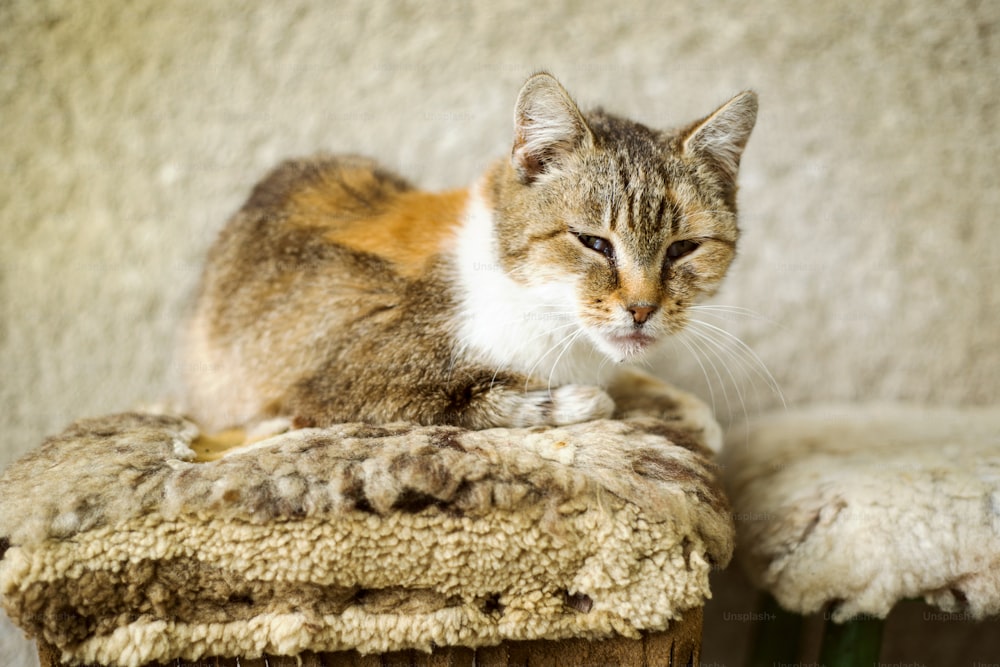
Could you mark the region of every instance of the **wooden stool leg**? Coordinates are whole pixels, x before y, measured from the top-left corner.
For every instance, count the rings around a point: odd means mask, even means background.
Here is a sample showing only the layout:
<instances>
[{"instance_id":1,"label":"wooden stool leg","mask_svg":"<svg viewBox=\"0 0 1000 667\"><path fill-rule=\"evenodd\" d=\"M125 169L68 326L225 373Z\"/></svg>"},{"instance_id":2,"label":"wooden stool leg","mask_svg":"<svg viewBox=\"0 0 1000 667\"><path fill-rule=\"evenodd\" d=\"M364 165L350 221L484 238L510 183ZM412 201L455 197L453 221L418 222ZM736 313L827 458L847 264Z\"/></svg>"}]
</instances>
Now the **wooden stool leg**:
<instances>
[{"instance_id":1,"label":"wooden stool leg","mask_svg":"<svg viewBox=\"0 0 1000 667\"><path fill-rule=\"evenodd\" d=\"M803 617L784 610L771 595L760 595L758 607L758 619L747 663L748 667L771 667L776 664L795 664L798 660L802 630Z\"/></svg>"},{"instance_id":2,"label":"wooden stool leg","mask_svg":"<svg viewBox=\"0 0 1000 667\"><path fill-rule=\"evenodd\" d=\"M831 620L826 620L819 662L827 667L850 667L856 665L869 665L877 663L879 659L884 622L880 619L864 618L849 621L842 624L835 623Z\"/></svg>"}]
</instances>

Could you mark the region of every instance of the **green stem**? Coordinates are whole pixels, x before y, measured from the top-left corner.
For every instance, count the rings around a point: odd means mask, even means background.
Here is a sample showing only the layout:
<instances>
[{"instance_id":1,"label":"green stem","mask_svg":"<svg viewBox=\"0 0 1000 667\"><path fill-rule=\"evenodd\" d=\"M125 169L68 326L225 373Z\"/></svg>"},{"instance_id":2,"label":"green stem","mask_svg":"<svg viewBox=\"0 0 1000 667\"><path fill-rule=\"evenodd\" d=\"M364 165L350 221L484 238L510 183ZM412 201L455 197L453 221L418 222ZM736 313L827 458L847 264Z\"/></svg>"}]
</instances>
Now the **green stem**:
<instances>
[{"instance_id":1,"label":"green stem","mask_svg":"<svg viewBox=\"0 0 1000 667\"><path fill-rule=\"evenodd\" d=\"M747 667L772 667L776 664L791 664L797 662L803 618L799 615L790 613L781 608L773 597L763 594L759 608L759 616Z\"/></svg>"},{"instance_id":2,"label":"green stem","mask_svg":"<svg viewBox=\"0 0 1000 667\"><path fill-rule=\"evenodd\" d=\"M862 618L839 624L827 619L820 655L820 663L827 667L852 667L860 665L869 666L878 662L884 623L882 619L872 618Z\"/></svg>"}]
</instances>

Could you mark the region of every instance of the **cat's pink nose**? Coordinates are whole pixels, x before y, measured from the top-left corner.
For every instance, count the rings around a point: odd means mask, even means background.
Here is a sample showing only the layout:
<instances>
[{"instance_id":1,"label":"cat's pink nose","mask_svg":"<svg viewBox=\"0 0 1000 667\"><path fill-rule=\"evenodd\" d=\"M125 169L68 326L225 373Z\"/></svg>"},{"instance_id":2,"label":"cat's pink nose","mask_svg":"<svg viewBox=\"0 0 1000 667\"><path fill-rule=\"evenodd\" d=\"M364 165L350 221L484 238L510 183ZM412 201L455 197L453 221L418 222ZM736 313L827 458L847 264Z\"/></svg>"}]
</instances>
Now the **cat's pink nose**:
<instances>
[{"instance_id":1,"label":"cat's pink nose","mask_svg":"<svg viewBox=\"0 0 1000 667\"><path fill-rule=\"evenodd\" d=\"M629 312L632 314L634 322L637 324L644 324L652 313L657 309L657 305L641 304L636 304L628 307Z\"/></svg>"}]
</instances>

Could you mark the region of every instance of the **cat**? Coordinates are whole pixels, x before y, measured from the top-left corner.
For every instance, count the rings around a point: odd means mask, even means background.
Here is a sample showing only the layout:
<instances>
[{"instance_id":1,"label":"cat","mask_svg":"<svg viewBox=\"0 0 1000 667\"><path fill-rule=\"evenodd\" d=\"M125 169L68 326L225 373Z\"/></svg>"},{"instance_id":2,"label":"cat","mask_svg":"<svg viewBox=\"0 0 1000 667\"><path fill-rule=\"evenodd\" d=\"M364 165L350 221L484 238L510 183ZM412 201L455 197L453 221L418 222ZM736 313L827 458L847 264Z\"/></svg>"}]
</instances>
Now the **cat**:
<instances>
[{"instance_id":1,"label":"cat","mask_svg":"<svg viewBox=\"0 0 1000 667\"><path fill-rule=\"evenodd\" d=\"M186 339L190 412L204 424L219 427L292 414L299 425L323 426L343 422L449 424L473 429L567 424L616 416L616 398L653 379L626 369L659 341L684 329L689 305L717 290L736 252L736 180L740 158L756 120L757 96L743 91L708 116L679 129L661 132L600 110L584 114L555 77L543 72L528 78L516 99L512 153L494 164L471 188L439 193L423 192L365 157L324 155L283 163L260 182L211 247Z\"/></svg>"}]
</instances>

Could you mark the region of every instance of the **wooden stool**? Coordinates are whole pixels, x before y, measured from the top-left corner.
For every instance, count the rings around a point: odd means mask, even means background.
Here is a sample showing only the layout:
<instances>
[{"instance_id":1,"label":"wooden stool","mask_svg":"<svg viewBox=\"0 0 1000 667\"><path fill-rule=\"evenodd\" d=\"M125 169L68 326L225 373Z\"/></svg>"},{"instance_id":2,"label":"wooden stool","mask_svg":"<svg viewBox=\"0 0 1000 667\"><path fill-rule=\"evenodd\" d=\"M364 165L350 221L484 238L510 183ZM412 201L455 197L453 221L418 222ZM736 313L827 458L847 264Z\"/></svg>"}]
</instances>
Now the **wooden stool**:
<instances>
[{"instance_id":1,"label":"wooden stool","mask_svg":"<svg viewBox=\"0 0 1000 667\"><path fill-rule=\"evenodd\" d=\"M165 663L151 663L148 667L189 667L209 665L215 667L471 667L555 667L594 665L608 665L632 667L678 667L699 664L702 627L702 609L693 609L666 632L644 634L639 640L620 637L594 641L580 640L505 642L497 646L474 649L461 647L438 648L429 654L411 650L363 656L354 651L316 654L309 651L296 657L264 656L255 659L212 657L189 661L177 660ZM62 667L57 650L45 645L39 647L40 667Z\"/></svg>"},{"instance_id":2,"label":"wooden stool","mask_svg":"<svg viewBox=\"0 0 1000 667\"><path fill-rule=\"evenodd\" d=\"M1000 612L1000 412L995 408L952 409L898 406L825 406L767 416L751 424L748 434L734 433L724 451L725 480L732 499L737 529L737 559L754 584L768 595L763 611L771 621L760 635L750 665L796 661L796 623L786 613L809 614L825 610L828 619L820 659L826 665L874 664L879 660L882 620L899 600L918 597L942 610L978 619Z\"/></svg>"},{"instance_id":3,"label":"wooden stool","mask_svg":"<svg viewBox=\"0 0 1000 667\"><path fill-rule=\"evenodd\" d=\"M545 429L470 431L448 427L342 425L330 428L293 430L251 443L234 433L208 439L182 417L133 413L81 421L8 468L0 481L0 591L7 614L39 642L43 664L166 665L386 664L441 665L603 664L666 665L696 663L710 569L727 565L733 546L732 518L703 438L715 425L681 414L669 420L632 411L627 418Z\"/></svg>"}]
</instances>

